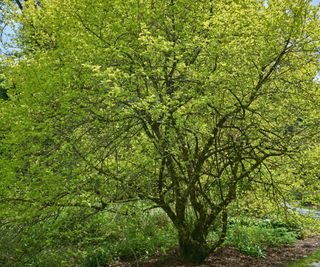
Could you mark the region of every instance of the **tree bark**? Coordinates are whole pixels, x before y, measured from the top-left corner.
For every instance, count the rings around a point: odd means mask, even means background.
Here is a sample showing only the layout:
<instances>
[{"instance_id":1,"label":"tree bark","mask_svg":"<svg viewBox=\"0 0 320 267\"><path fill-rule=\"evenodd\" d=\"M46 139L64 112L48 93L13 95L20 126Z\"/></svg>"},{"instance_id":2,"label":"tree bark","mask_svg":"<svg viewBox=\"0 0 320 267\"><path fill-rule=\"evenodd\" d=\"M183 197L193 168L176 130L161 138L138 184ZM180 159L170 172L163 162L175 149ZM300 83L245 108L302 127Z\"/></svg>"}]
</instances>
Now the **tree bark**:
<instances>
[{"instance_id":1,"label":"tree bark","mask_svg":"<svg viewBox=\"0 0 320 267\"><path fill-rule=\"evenodd\" d=\"M21 11L22 9L23 11L23 6L21 1L17 0L15 0L15 2Z\"/></svg>"},{"instance_id":2,"label":"tree bark","mask_svg":"<svg viewBox=\"0 0 320 267\"><path fill-rule=\"evenodd\" d=\"M204 262L205 258L209 255L210 251L210 250L209 246L205 243L199 242L195 240L186 238L179 238L180 256L184 261L198 264Z\"/></svg>"},{"instance_id":3,"label":"tree bark","mask_svg":"<svg viewBox=\"0 0 320 267\"><path fill-rule=\"evenodd\" d=\"M208 256L211 251L209 246L206 241L203 234L199 234L199 238L195 238L191 236L191 234L187 231L183 229L184 230L178 230L179 240L180 257L185 261L198 264L204 262L205 258Z\"/></svg>"}]
</instances>

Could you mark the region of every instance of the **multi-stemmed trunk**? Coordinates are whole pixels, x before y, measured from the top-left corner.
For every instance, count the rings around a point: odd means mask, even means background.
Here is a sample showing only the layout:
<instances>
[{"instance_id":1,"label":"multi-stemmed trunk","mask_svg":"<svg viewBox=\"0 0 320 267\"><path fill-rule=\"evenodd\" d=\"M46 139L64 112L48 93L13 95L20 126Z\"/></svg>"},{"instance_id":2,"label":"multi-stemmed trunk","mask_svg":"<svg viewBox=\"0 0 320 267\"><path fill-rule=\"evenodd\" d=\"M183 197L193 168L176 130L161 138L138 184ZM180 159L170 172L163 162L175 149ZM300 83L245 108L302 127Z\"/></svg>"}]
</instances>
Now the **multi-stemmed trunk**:
<instances>
[{"instance_id":1,"label":"multi-stemmed trunk","mask_svg":"<svg viewBox=\"0 0 320 267\"><path fill-rule=\"evenodd\" d=\"M179 232L179 241L180 257L184 260L188 262L197 263L202 263L211 251L210 247L209 246L206 241L206 239L200 236L198 237L193 237L185 233Z\"/></svg>"},{"instance_id":2,"label":"multi-stemmed trunk","mask_svg":"<svg viewBox=\"0 0 320 267\"><path fill-rule=\"evenodd\" d=\"M217 248L221 246L225 239L227 230L227 213L224 209L221 213L221 221L219 233L219 238L213 242L208 242L207 238L212 224L207 224L201 221L197 221L194 227L189 226L180 224L181 225L176 225L178 232L179 246L180 256L184 261L189 262L196 263L200 263L204 262L205 258L212 252ZM217 215L216 220L220 220Z\"/></svg>"}]
</instances>

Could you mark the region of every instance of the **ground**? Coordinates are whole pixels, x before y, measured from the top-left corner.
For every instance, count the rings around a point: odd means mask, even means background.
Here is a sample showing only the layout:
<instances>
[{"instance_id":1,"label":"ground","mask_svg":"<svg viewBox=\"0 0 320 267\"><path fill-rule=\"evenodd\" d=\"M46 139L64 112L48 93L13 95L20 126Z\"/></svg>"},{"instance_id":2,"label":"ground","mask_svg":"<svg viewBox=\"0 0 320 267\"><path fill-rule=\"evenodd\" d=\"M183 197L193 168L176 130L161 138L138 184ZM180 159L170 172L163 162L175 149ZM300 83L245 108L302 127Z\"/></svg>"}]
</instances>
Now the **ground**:
<instances>
[{"instance_id":1,"label":"ground","mask_svg":"<svg viewBox=\"0 0 320 267\"><path fill-rule=\"evenodd\" d=\"M176 251L174 251L169 255L165 255L154 257L144 261L136 262L123 262L116 265L113 267L127 267L131 266L148 267L168 267L172 266L177 267L191 266L198 267L210 267L208 266L222 267L284 267L290 262L304 257L311 254L314 250L320 249L320 236L312 236L302 240L300 240L296 243L294 245L268 249L265 257L255 257L244 255L238 250L232 247L225 247L214 253L209 256L204 264L198 265L192 265L183 263L177 258Z\"/></svg>"}]
</instances>

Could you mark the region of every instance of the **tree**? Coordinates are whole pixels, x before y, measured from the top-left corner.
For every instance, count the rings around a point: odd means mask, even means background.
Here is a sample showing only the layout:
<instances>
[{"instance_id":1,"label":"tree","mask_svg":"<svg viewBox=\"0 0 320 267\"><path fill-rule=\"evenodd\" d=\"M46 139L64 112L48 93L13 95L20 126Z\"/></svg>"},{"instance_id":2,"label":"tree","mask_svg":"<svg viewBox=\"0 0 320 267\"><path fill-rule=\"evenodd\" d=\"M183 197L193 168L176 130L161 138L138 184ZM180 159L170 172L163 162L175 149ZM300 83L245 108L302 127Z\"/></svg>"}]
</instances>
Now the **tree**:
<instances>
[{"instance_id":1,"label":"tree","mask_svg":"<svg viewBox=\"0 0 320 267\"><path fill-rule=\"evenodd\" d=\"M0 99L1 99L7 100L8 99L8 95L7 94L6 89L5 89L1 87L0 88Z\"/></svg>"},{"instance_id":2,"label":"tree","mask_svg":"<svg viewBox=\"0 0 320 267\"><path fill-rule=\"evenodd\" d=\"M206 1L191 2L186 0L157 1L86 1L41 1L41 9L34 5L25 6L18 20L22 25L20 33L22 57L18 61L12 60L5 72L7 85L14 84L10 100L1 105L2 122L5 136L1 141L2 169L1 196L3 204L29 205L28 214L58 207L86 207L97 211L106 210L113 203L141 200L163 209L177 229L181 256L188 261L202 262L208 254L224 242L228 219L228 206L262 184L268 189L281 189L282 181L272 175L275 163L281 161L283 165L298 153L313 146L319 123L319 108L315 100L319 98L319 85L313 80L319 68L319 28L318 9L310 5L310 1L293 0L256 1ZM215 242L207 242L208 233L213 227L219 236Z\"/></svg>"},{"instance_id":3,"label":"tree","mask_svg":"<svg viewBox=\"0 0 320 267\"><path fill-rule=\"evenodd\" d=\"M4 4L4 2L8 3L12 2L19 10L23 10L25 5L29 3L26 3L29 1L25 0L11 0L13 1L0 1L0 6L3 6ZM38 6L40 6L40 1L36 0L35 0L33 1L32 2L32 3ZM30 4L30 1L29 2Z\"/></svg>"}]
</instances>

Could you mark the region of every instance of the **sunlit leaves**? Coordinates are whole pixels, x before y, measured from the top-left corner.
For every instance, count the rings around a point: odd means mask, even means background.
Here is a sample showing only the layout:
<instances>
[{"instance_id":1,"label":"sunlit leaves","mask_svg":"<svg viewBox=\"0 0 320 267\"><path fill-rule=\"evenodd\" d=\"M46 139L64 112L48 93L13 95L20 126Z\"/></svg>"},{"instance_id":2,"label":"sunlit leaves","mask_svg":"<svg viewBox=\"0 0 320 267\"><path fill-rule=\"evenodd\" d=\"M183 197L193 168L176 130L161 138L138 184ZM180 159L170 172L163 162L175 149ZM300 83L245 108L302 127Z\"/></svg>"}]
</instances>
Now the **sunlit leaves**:
<instances>
[{"instance_id":1,"label":"sunlit leaves","mask_svg":"<svg viewBox=\"0 0 320 267\"><path fill-rule=\"evenodd\" d=\"M319 140L319 85L314 79L319 68L319 23L315 8L305 1L274 0L265 5L263 1L233 1L191 2L186 0L174 1L69 1L43 1L41 6L30 5L15 16L22 27L19 34L20 57L9 62L5 74L11 101L3 105L3 151L1 164L11 161L2 171L7 175L5 185L14 180L12 187L21 189L21 196L36 205L85 207L98 210L107 208L107 204L140 199L152 201L164 209L181 233L187 233L205 240L208 229L237 197L244 198L248 191L276 199L286 190L286 179L276 175L297 159L297 152L312 150ZM296 177L290 174L289 178L295 181Z\"/></svg>"}]
</instances>

